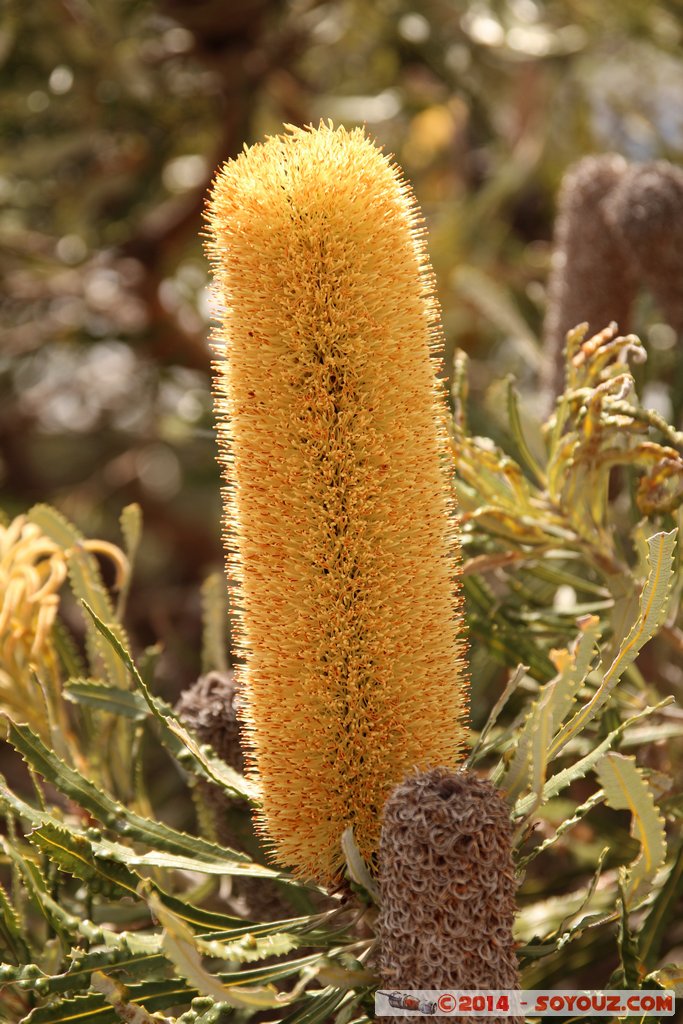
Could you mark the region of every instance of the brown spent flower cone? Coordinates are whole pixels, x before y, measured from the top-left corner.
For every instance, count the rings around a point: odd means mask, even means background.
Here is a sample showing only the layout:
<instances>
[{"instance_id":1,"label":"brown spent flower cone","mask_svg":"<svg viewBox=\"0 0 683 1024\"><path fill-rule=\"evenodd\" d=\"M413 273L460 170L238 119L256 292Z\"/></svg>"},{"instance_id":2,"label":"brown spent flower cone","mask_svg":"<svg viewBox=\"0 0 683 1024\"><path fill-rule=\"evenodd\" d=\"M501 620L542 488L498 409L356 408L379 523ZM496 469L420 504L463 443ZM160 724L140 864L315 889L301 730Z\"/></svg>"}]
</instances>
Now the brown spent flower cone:
<instances>
[{"instance_id":1,"label":"brown spent flower cone","mask_svg":"<svg viewBox=\"0 0 683 1024\"><path fill-rule=\"evenodd\" d=\"M200 678L180 695L175 710L188 728L195 732L202 743L209 744L224 762L242 774L244 770L244 759L241 747L237 714L238 697L233 672L211 671Z\"/></svg>"},{"instance_id":2,"label":"brown spent flower cone","mask_svg":"<svg viewBox=\"0 0 683 1024\"><path fill-rule=\"evenodd\" d=\"M344 867L340 837L349 825L366 860L376 855L382 808L389 792L414 766L458 765L466 740L467 689L464 669L457 527L444 389L437 376L441 335L422 222L412 193L399 171L361 131L295 128L251 148L223 167L215 182L207 217L217 297L222 305L222 328L216 347L217 422L225 480L225 529L236 652L246 663L239 670L248 765L262 790L262 829L278 861L302 877L326 884L338 882Z\"/></svg>"},{"instance_id":3,"label":"brown spent flower cone","mask_svg":"<svg viewBox=\"0 0 683 1024\"><path fill-rule=\"evenodd\" d=\"M640 280L647 286L658 303L664 319L679 334L683 333L683 170L665 161L658 161L639 165L630 165L605 202L605 215L616 237L621 240L624 251L631 252L636 263Z\"/></svg>"},{"instance_id":4,"label":"brown spent flower cone","mask_svg":"<svg viewBox=\"0 0 683 1024\"><path fill-rule=\"evenodd\" d=\"M239 701L233 672L212 671L201 677L181 695L174 709L186 727L193 732L201 743L210 745L220 758L237 771L243 772L244 766L237 712ZM199 778L193 785L193 794L201 831L227 847L254 855L255 851L250 808L245 801L229 796L217 785ZM285 919L293 914L293 908L270 883L258 878L239 877L232 880L229 906L237 913L256 922Z\"/></svg>"},{"instance_id":5,"label":"brown spent flower cone","mask_svg":"<svg viewBox=\"0 0 683 1024\"><path fill-rule=\"evenodd\" d=\"M620 155L609 154L584 158L568 170L563 180L559 198L544 331L544 384L546 392L554 397L564 390L564 354L567 331L584 322L588 322L588 336L594 335L613 321L617 322L622 333L627 331L638 282L637 272L630 250L614 232L607 205L611 193L624 179L628 165Z\"/></svg>"},{"instance_id":6,"label":"brown spent flower cone","mask_svg":"<svg viewBox=\"0 0 683 1024\"><path fill-rule=\"evenodd\" d=\"M436 990L443 989L519 989L519 974L512 931L515 912L516 881L511 853L512 829L508 805L491 783L471 773L438 768L413 774L394 790L385 806L379 853L379 878L382 902L379 917L379 968L383 988ZM522 1022L522 1017L488 1017L491 1023ZM470 1024L483 1018L459 1016L460 1024Z\"/></svg>"}]
</instances>

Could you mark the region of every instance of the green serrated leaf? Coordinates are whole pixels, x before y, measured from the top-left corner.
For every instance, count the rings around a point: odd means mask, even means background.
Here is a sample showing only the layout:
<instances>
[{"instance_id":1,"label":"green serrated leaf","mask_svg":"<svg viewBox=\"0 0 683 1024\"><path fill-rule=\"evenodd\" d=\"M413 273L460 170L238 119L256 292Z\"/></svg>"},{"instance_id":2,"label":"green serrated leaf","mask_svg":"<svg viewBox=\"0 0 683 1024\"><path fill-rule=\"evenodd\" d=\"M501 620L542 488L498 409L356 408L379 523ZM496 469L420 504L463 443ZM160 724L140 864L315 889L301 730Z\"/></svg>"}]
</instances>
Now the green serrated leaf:
<instances>
[{"instance_id":1,"label":"green serrated leaf","mask_svg":"<svg viewBox=\"0 0 683 1024\"><path fill-rule=\"evenodd\" d=\"M5 853L17 869L28 894L49 926L60 937L65 948L69 948L71 937L76 934L79 923L77 919L62 909L52 898L49 893L47 882L36 864L22 856L16 846L3 837L0 837L0 842Z\"/></svg>"},{"instance_id":2,"label":"green serrated leaf","mask_svg":"<svg viewBox=\"0 0 683 1024\"><path fill-rule=\"evenodd\" d=\"M19 963L24 963L30 960L30 955L22 934L22 927L17 913L14 908L4 887L0 883L0 938L6 949L10 951Z\"/></svg>"},{"instance_id":3,"label":"green serrated leaf","mask_svg":"<svg viewBox=\"0 0 683 1024\"><path fill-rule=\"evenodd\" d=\"M624 874L623 882L625 913L649 894L655 875L664 862L666 855L666 840L663 820L659 814L651 791L643 774L636 766L635 758L611 752L604 755L596 766L596 773L603 788L608 805L617 810L629 810L632 816L631 833L640 844L640 854Z\"/></svg>"},{"instance_id":4,"label":"green serrated leaf","mask_svg":"<svg viewBox=\"0 0 683 1024\"><path fill-rule=\"evenodd\" d=\"M105 896L130 896L137 897L137 886L140 878L120 863L95 856L91 844L85 837L64 827L59 827L46 822L31 831L27 837L30 842L35 845L54 863L63 871L85 881L92 891L102 891Z\"/></svg>"},{"instance_id":5,"label":"green serrated leaf","mask_svg":"<svg viewBox=\"0 0 683 1024\"><path fill-rule=\"evenodd\" d=\"M340 1008L342 1004L350 998L349 993L334 987L327 987L318 992L308 992L303 1006L283 1019L279 1024L320 1024L329 1020L332 1013Z\"/></svg>"},{"instance_id":6,"label":"green serrated leaf","mask_svg":"<svg viewBox=\"0 0 683 1024\"><path fill-rule=\"evenodd\" d=\"M540 802L546 775L548 745L553 732L553 699L556 692L556 681L547 683L527 716L520 732L515 753L501 786L509 801L513 802L519 793L523 791L530 785L534 803Z\"/></svg>"},{"instance_id":7,"label":"green serrated leaf","mask_svg":"<svg viewBox=\"0 0 683 1024\"><path fill-rule=\"evenodd\" d=\"M666 533L658 533L648 539L648 552L649 574L641 596L639 614L628 635L621 644L617 656L602 675L602 681L593 696L559 732L553 741L549 753L549 760L555 757L559 752L602 708L625 671L635 660L638 653L645 643L653 637L665 620L669 605L671 584L673 577L673 560L677 530Z\"/></svg>"},{"instance_id":8,"label":"green serrated leaf","mask_svg":"<svg viewBox=\"0 0 683 1024\"><path fill-rule=\"evenodd\" d=\"M545 487L545 475L540 465L528 446L522 425L519 407L519 397L512 376L507 379L507 403L508 419L512 438L524 463L539 483L541 487Z\"/></svg>"},{"instance_id":9,"label":"green serrated leaf","mask_svg":"<svg viewBox=\"0 0 683 1024\"><path fill-rule=\"evenodd\" d=\"M110 646L121 663L131 675L161 728L161 739L176 757L191 770L221 787L225 792L253 803L258 799L256 787L237 772L213 755L206 753L192 736L182 725L169 706L153 697L137 669L130 655L114 632L98 616L85 600L84 606L98 630Z\"/></svg>"},{"instance_id":10,"label":"green serrated leaf","mask_svg":"<svg viewBox=\"0 0 683 1024\"><path fill-rule=\"evenodd\" d=\"M529 786L537 804L541 803L552 737L572 707L588 673L598 637L599 621L594 615L579 621L581 633L569 650L555 651L555 661L560 673L543 687L538 698L532 707L519 734L516 751L502 782L502 787L511 803Z\"/></svg>"},{"instance_id":11,"label":"green serrated leaf","mask_svg":"<svg viewBox=\"0 0 683 1024\"><path fill-rule=\"evenodd\" d=\"M20 1024L121 1024L121 1017L113 1007L105 1002L104 995L98 994L79 996L35 1009ZM189 987L179 979L174 978L161 981L151 981L127 986L127 1001L134 1006L141 1005L143 1001L148 1013L189 1002L198 995L197 990Z\"/></svg>"},{"instance_id":12,"label":"green serrated leaf","mask_svg":"<svg viewBox=\"0 0 683 1024\"><path fill-rule=\"evenodd\" d=\"M105 825L129 839L150 846L156 851L163 851L194 861L194 871L198 862L222 865L227 874L231 862L251 864L249 856L173 829L169 826L144 817L126 808L57 757L27 725L17 725L8 719L8 740L22 756L26 763ZM270 877L279 877L278 872L268 871ZM24 812L28 805L22 804Z\"/></svg>"},{"instance_id":13,"label":"green serrated leaf","mask_svg":"<svg viewBox=\"0 0 683 1024\"><path fill-rule=\"evenodd\" d=\"M496 723L501 712L525 675L529 666L519 665L511 675L501 694L497 700L472 749L466 761L466 767L470 767L477 763L485 747L485 743Z\"/></svg>"},{"instance_id":14,"label":"green serrated leaf","mask_svg":"<svg viewBox=\"0 0 683 1024\"><path fill-rule=\"evenodd\" d=\"M125 986L100 971L95 971L92 976L91 987L103 995L106 1002L113 1006L118 1016L130 1024L158 1024L159 1018L153 1018L144 1007L135 1005L129 1001L129 993Z\"/></svg>"},{"instance_id":15,"label":"green serrated leaf","mask_svg":"<svg viewBox=\"0 0 683 1024\"><path fill-rule=\"evenodd\" d=\"M253 962L272 956L283 956L301 945L300 937L288 933L276 932L261 937L250 932L234 941L228 942L197 937L197 947L202 954L208 957L244 963Z\"/></svg>"},{"instance_id":16,"label":"green serrated leaf","mask_svg":"<svg viewBox=\"0 0 683 1024\"><path fill-rule=\"evenodd\" d=\"M257 988L242 986L226 987L219 978L209 973L202 964L202 954L197 944L197 938L184 922L161 902L154 891L150 889L145 893L150 907L164 929L162 944L165 953L173 964L179 976L196 988L199 992L236 1007L259 1008L270 1008L283 1002L276 991L272 986Z\"/></svg>"},{"instance_id":17,"label":"green serrated leaf","mask_svg":"<svg viewBox=\"0 0 683 1024\"><path fill-rule=\"evenodd\" d=\"M620 968L617 974L619 983L614 987L622 987L628 990L639 990L643 972L641 968L638 945L636 937L630 926L628 906L629 898L620 882L620 917L617 941L620 959Z\"/></svg>"},{"instance_id":18,"label":"green serrated leaf","mask_svg":"<svg viewBox=\"0 0 683 1024\"><path fill-rule=\"evenodd\" d=\"M585 776L611 747L616 740L633 724L651 715L661 708L667 706L672 702L673 698L668 698L651 707L649 706L623 722L606 736L604 740L583 757L566 768L557 773L548 780L543 788L541 804L557 795L573 782ZM512 812L516 818L524 818L536 804L535 795L531 794L518 800Z\"/></svg>"},{"instance_id":19,"label":"green serrated leaf","mask_svg":"<svg viewBox=\"0 0 683 1024\"><path fill-rule=\"evenodd\" d=\"M146 719L150 713L142 695L94 680L75 678L68 681L63 690L64 697L73 703L85 706L91 709L108 713L139 721Z\"/></svg>"},{"instance_id":20,"label":"green serrated leaf","mask_svg":"<svg viewBox=\"0 0 683 1024\"><path fill-rule=\"evenodd\" d=\"M122 933L120 947L74 955L67 971L62 974L53 976L47 980L43 989L51 994L75 993L89 987L92 971L106 969L110 971L123 972L127 979L141 975L153 976L161 974L168 965L162 954L153 948L161 949L161 936L136 937L138 946L146 946L148 949L134 950L125 933ZM149 940L143 943L142 938Z\"/></svg>"},{"instance_id":21,"label":"green serrated leaf","mask_svg":"<svg viewBox=\"0 0 683 1024\"><path fill-rule=\"evenodd\" d=\"M604 793L600 789L577 807L573 814L559 825L553 834L538 845L527 855L519 858L517 865L520 869L524 867L534 859L553 845L568 831L596 806L604 801Z\"/></svg>"}]
</instances>

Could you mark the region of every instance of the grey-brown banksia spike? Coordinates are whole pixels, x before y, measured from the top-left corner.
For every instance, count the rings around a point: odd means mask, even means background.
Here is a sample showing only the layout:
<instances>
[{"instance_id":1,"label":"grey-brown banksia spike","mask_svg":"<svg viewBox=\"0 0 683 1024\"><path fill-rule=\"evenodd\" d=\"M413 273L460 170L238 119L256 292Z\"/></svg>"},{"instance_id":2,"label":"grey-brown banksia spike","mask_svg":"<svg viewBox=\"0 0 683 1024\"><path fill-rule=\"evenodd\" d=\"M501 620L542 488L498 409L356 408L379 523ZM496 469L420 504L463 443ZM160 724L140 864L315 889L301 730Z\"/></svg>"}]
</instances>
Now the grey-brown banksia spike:
<instances>
[{"instance_id":1,"label":"grey-brown banksia spike","mask_svg":"<svg viewBox=\"0 0 683 1024\"><path fill-rule=\"evenodd\" d=\"M379 916L379 969L383 989L461 990L484 989L519 989L520 981L512 929L516 908L516 883L511 851L513 829L506 800L492 784L470 772L436 768L411 775L393 791L385 806L379 853L379 878L382 904ZM523 1017L488 1017L490 1024L521 1024ZM480 1017L458 1017L460 1024L473 1024Z\"/></svg>"},{"instance_id":2,"label":"grey-brown banksia spike","mask_svg":"<svg viewBox=\"0 0 683 1024\"><path fill-rule=\"evenodd\" d=\"M563 180L559 198L544 331L545 347L544 388L552 397L562 392L564 387L564 346L567 332L580 323L589 322L588 336L595 334L615 320L623 333L627 331L631 308L637 289L636 271L628 247L614 234L607 213L607 200L626 172L628 165L622 157L615 154L586 157L568 170Z\"/></svg>"},{"instance_id":3,"label":"grey-brown banksia spike","mask_svg":"<svg viewBox=\"0 0 683 1024\"><path fill-rule=\"evenodd\" d=\"M175 709L185 726L193 732L201 743L210 745L219 757L237 771L244 772L244 760L240 740L237 712L239 701L233 673L213 671L201 677L181 695ZM223 845L255 855L257 847L252 833L250 809L245 802L227 795L216 785L200 778L194 785L194 801L203 834L214 837ZM292 908L268 885L264 885L262 879L241 878L233 880L230 902L236 911L259 922L291 916Z\"/></svg>"},{"instance_id":4,"label":"grey-brown banksia spike","mask_svg":"<svg viewBox=\"0 0 683 1024\"><path fill-rule=\"evenodd\" d=\"M683 333L683 170L665 161L630 165L619 155L611 154L584 158L567 171L560 191L544 333L545 345L544 382L548 393L554 396L563 390L565 337L568 331L587 320L589 336L603 330L612 320L617 322L622 333L629 331L632 308L640 286L646 287L655 299L662 317L679 335Z\"/></svg>"},{"instance_id":5,"label":"grey-brown banksia spike","mask_svg":"<svg viewBox=\"0 0 683 1024\"><path fill-rule=\"evenodd\" d=\"M640 165L630 165L607 201L606 213L615 234L632 254L637 267L640 280L651 292L665 321L679 334L683 333L683 170L665 161L659 161Z\"/></svg>"}]
</instances>

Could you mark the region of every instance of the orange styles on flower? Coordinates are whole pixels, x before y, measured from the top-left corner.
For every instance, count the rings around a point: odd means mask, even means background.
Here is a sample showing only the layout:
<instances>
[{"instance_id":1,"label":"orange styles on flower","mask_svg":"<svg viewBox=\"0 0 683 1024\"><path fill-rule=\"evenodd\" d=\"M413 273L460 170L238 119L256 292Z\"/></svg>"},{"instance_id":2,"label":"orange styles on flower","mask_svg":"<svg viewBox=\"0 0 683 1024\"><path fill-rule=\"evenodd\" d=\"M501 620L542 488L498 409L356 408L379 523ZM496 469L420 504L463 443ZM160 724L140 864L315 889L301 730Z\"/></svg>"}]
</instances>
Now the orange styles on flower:
<instances>
[{"instance_id":1,"label":"orange styles on flower","mask_svg":"<svg viewBox=\"0 0 683 1024\"><path fill-rule=\"evenodd\" d=\"M379 838L381 809L389 792L413 768L458 764L466 737L467 692L464 669L457 537L442 387L437 380L440 328L420 213L400 171L359 131L295 128L247 150L218 173L208 210L209 248L222 324L216 339L215 389L221 461L225 478L225 525L236 653L241 659L244 734L251 766L262 788L262 826L278 860L301 876L330 884L343 866L340 837L349 825L365 858L374 856Z\"/></svg>"}]
</instances>

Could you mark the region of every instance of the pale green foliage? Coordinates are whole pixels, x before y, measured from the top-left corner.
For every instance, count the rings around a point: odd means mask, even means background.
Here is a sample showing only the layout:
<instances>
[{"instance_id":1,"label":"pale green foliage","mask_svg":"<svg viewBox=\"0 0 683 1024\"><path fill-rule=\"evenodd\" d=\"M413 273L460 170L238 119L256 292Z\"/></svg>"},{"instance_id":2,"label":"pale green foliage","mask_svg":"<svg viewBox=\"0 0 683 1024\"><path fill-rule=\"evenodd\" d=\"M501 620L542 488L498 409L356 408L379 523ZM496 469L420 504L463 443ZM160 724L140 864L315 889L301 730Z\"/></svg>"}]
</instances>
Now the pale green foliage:
<instances>
[{"instance_id":1,"label":"pale green foliage","mask_svg":"<svg viewBox=\"0 0 683 1024\"><path fill-rule=\"evenodd\" d=\"M468 763L506 790L517 827L516 858L531 887L522 886L517 932L525 986L548 987L587 959L608 957L616 941L621 965L611 982L670 987L680 984L680 970L667 965L667 928L683 888L683 848L675 836L683 805L661 772L646 771L634 758L643 743L669 739L681 727L667 699L639 669L648 642L667 659L678 642L680 477L669 447L681 438L638 404L624 357L639 350L637 340L605 335L593 343L571 338L568 388L542 438L522 416L511 384L506 387L511 438L521 462L466 430L464 364L457 382L454 440L458 447L466 577L474 634L475 704L481 706L484 684L491 688L496 661L521 665L491 701L492 711L474 740ZM152 674L133 660L124 629L92 559L63 517L43 506L35 513L43 527L74 548L70 584L84 611L90 665L84 665L60 623L63 699L78 723L64 757L18 720L7 723L7 739L33 772L35 799L0 785L7 830L3 846L10 884L0 890L0 944L6 965L0 968L0 1018L28 1024L116 1024L121 1020L214 1024L247 1020L257 1007L270 1006L288 1024L368 1020L376 981L371 970L378 888L349 831L342 839L351 899L324 912L310 909L320 893L246 854L156 820L138 766L141 734L149 731L187 777L211 782L225 794L252 804L259 799L254 786L193 737L154 690ZM291 900L292 917L265 923L243 920L222 904L217 888L222 877L254 878ZM225 647L219 580L214 577L204 588L204 668L219 668ZM559 892L537 884L537 864L581 854L573 881ZM603 805L631 810L631 838L622 831L616 840ZM622 491L610 497L607 482L614 464L639 466L640 479L622 478ZM133 557L141 532L136 512L126 514L123 527L127 554ZM98 748L104 742L128 752L126 773ZM557 601L560 588L571 588L572 602ZM539 817L544 819L543 835L532 839ZM575 840L581 828L593 841Z\"/></svg>"},{"instance_id":2,"label":"pale green foliage","mask_svg":"<svg viewBox=\"0 0 683 1024\"><path fill-rule=\"evenodd\" d=\"M637 767L633 758L610 752L603 757L596 767L596 773L605 793L607 804L617 810L625 809L630 811L632 816L632 832L640 844L638 857L624 874L622 881L625 901L629 908L636 905L650 889L657 873L666 858L666 842L664 822L657 810L652 791L642 773Z\"/></svg>"}]
</instances>

